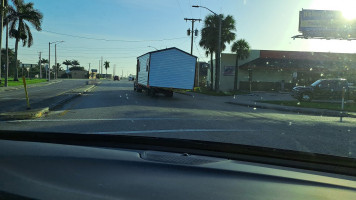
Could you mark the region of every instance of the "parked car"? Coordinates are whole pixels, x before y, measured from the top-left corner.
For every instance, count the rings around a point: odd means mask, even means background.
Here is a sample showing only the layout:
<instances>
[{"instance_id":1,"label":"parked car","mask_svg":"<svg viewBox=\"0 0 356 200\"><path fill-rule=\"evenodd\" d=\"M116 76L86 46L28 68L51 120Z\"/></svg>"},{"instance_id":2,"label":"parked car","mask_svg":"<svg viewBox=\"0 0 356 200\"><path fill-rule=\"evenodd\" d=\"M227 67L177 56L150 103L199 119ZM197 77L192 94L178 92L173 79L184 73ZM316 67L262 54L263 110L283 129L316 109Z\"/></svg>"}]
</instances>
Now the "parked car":
<instances>
[{"instance_id":1,"label":"parked car","mask_svg":"<svg viewBox=\"0 0 356 200\"><path fill-rule=\"evenodd\" d=\"M341 100L343 91L344 88L344 99L347 100L352 100L356 101L356 88L350 85L352 85L345 79L321 79L314 82L314 83L309 86L300 86L294 87L291 93L291 96L299 100L300 101L310 101L314 99L323 100Z\"/></svg>"},{"instance_id":2,"label":"parked car","mask_svg":"<svg viewBox=\"0 0 356 200\"><path fill-rule=\"evenodd\" d=\"M114 76L114 82L115 80L120 81L120 77L118 76Z\"/></svg>"}]
</instances>

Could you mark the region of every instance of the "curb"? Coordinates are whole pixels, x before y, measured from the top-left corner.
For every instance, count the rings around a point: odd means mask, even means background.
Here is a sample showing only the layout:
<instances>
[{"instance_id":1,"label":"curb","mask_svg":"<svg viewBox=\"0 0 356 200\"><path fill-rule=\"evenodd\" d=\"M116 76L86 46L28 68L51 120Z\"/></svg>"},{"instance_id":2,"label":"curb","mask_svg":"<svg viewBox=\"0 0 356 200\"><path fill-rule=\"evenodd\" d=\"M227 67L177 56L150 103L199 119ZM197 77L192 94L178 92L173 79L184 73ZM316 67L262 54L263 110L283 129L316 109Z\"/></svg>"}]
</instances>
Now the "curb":
<instances>
[{"instance_id":1,"label":"curb","mask_svg":"<svg viewBox=\"0 0 356 200\"><path fill-rule=\"evenodd\" d=\"M225 103L243 106L265 109L271 109L275 110L291 112L307 114L314 115L319 115L337 117L345 117L356 118L356 114L348 113L347 112L345 113L337 111L322 109L314 109L314 110L299 108L283 106L273 106L267 105L257 104L238 102L225 102Z\"/></svg>"},{"instance_id":2,"label":"curb","mask_svg":"<svg viewBox=\"0 0 356 200\"><path fill-rule=\"evenodd\" d=\"M9 120L22 120L39 118L43 116L44 114L49 112L49 107L45 107L45 108L36 109L32 110L18 112L14 112L2 113L0 115L0 119Z\"/></svg>"}]
</instances>

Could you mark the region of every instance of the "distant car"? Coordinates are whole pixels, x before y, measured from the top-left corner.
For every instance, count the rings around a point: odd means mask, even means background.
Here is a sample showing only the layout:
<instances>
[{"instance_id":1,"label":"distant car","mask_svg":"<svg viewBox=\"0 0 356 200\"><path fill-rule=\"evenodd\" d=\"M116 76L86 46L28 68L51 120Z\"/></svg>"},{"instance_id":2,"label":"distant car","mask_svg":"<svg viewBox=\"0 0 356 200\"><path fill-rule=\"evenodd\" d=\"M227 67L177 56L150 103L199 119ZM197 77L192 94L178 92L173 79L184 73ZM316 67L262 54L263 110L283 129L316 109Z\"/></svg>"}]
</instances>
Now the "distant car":
<instances>
[{"instance_id":1,"label":"distant car","mask_svg":"<svg viewBox=\"0 0 356 200\"><path fill-rule=\"evenodd\" d=\"M114 82L115 80L120 81L120 80L119 76L114 76Z\"/></svg>"},{"instance_id":2,"label":"distant car","mask_svg":"<svg viewBox=\"0 0 356 200\"><path fill-rule=\"evenodd\" d=\"M134 77L132 76L131 76L127 79L130 81L134 81Z\"/></svg>"}]
</instances>

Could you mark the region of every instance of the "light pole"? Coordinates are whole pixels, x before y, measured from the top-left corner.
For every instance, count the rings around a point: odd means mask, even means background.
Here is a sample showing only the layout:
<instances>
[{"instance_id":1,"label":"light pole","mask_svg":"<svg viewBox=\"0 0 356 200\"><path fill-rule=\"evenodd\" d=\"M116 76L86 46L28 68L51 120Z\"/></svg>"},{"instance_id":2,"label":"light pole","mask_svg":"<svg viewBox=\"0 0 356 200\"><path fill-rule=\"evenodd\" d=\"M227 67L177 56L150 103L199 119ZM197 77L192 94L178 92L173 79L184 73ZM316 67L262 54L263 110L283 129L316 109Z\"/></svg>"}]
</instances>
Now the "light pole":
<instances>
[{"instance_id":1,"label":"light pole","mask_svg":"<svg viewBox=\"0 0 356 200\"><path fill-rule=\"evenodd\" d=\"M0 25L1 23L0 32L0 58L1 58L1 54L2 54L1 50L2 46L3 25L4 17L5 2L6 1L2 0L1 5L1 20ZM0 81L1 83L2 71L2 66L1 59L0 60Z\"/></svg>"},{"instance_id":2,"label":"light pole","mask_svg":"<svg viewBox=\"0 0 356 200\"><path fill-rule=\"evenodd\" d=\"M57 80L58 76L58 69L57 56L56 45L60 43L63 43L65 41L59 41L55 43L55 77Z\"/></svg>"},{"instance_id":3,"label":"light pole","mask_svg":"<svg viewBox=\"0 0 356 200\"><path fill-rule=\"evenodd\" d=\"M55 44L55 48L56 48L56 45L57 43L61 43L65 41L56 41L54 42L49 42L49 52L48 67L48 81L50 81L50 70L51 72L50 67L51 69L50 60L50 48L51 44ZM56 49L55 49L55 65L58 64L56 62ZM55 71L56 69L56 65L55 67ZM56 72L55 73L56 75Z\"/></svg>"},{"instance_id":4,"label":"light pole","mask_svg":"<svg viewBox=\"0 0 356 200\"><path fill-rule=\"evenodd\" d=\"M215 87L216 91L219 91L219 87L220 71L220 63L221 45L221 37L222 21L221 16L217 14L208 8L203 6L194 5L191 7L200 8L198 7L204 8L211 12L212 13L216 16L219 17L219 27L218 44L218 50L216 60L217 60L216 69Z\"/></svg>"}]
</instances>

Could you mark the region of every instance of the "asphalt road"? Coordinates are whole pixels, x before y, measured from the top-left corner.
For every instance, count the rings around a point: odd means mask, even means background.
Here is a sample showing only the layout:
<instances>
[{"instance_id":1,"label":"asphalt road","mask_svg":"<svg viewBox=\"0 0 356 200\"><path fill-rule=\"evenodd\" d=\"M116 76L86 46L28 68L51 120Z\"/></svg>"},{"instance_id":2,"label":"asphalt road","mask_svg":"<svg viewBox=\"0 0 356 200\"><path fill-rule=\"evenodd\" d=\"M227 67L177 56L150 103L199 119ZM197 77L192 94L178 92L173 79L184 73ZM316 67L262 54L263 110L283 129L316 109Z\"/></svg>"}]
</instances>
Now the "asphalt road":
<instances>
[{"instance_id":1,"label":"asphalt road","mask_svg":"<svg viewBox=\"0 0 356 200\"><path fill-rule=\"evenodd\" d=\"M87 80L81 79L65 79L63 80L58 80L52 81L48 83L41 84L41 86L33 87L29 84L28 93L30 101L30 105L52 97L57 96L66 91L82 86L86 84ZM26 98L24 88L19 89L10 91L0 91L0 113L13 111L24 110L26 109Z\"/></svg>"},{"instance_id":2,"label":"asphalt road","mask_svg":"<svg viewBox=\"0 0 356 200\"><path fill-rule=\"evenodd\" d=\"M70 132L105 134L119 134L182 138L254 145L334 155L356 157L356 119L347 118L341 123L337 117L314 116L288 112L284 112L266 109L257 109L252 107L233 105L224 103L234 97L215 97L200 95L189 96L175 93L172 99L164 96L150 97L142 93L133 92L133 83L124 80L119 82L109 81L104 81L91 92L73 100L58 110L50 112L47 116L34 120L12 121L0 122L0 129L15 130Z\"/></svg>"}]
</instances>

